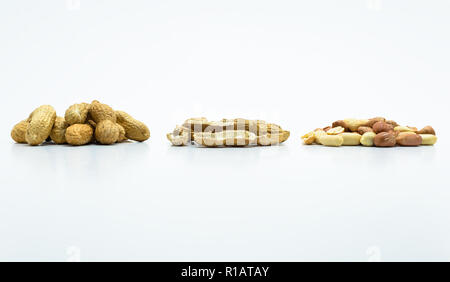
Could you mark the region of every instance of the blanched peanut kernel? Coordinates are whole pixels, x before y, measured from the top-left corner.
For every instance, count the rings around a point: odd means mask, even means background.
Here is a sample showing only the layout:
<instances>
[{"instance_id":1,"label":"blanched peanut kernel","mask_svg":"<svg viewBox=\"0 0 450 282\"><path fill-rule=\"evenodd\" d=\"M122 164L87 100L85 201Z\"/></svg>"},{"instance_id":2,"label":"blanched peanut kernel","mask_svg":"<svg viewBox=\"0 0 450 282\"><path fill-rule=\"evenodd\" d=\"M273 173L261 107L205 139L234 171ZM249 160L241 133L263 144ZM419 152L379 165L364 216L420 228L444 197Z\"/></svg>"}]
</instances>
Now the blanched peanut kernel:
<instances>
[{"instance_id":1,"label":"blanched peanut kernel","mask_svg":"<svg viewBox=\"0 0 450 282\"><path fill-rule=\"evenodd\" d=\"M340 135L329 135L325 134L327 135L322 135L319 140L318 140L320 144L327 146L331 146L336 147L341 146L344 142L344 138Z\"/></svg>"},{"instance_id":2,"label":"blanched peanut kernel","mask_svg":"<svg viewBox=\"0 0 450 282\"><path fill-rule=\"evenodd\" d=\"M432 134L420 134L420 135L422 138L422 145L434 145L437 141L437 136L436 136Z\"/></svg>"},{"instance_id":3,"label":"blanched peanut kernel","mask_svg":"<svg viewBox=\"0 0 450 282\"><path fill-rule=\"evenodd\" d=\"M359 133L355 133L345 132L346 133L339 134L343 139L343 144L341 145L348 146L353 146L360 145L360 142L361 136Z\"/></svg>"},{"instance_id":4,"label":"blanched peanut kernel","mask_svg":"<svg viewBox=\"0 0 450 282\"><path fill-rule=\"evenodd\" d=\"M374 141L373 141L376 135L376 133L372 132L366 132L361 136L360 143L364 146L371 147L369 146L374 146Z\"/></svg>"},{"instance_id":5,"label":"blanched peanut kernel","mask_svg":"<svg viewBox=\"0 0 450 282\"><path fill-rule=\"evenodd\" d=\"M394 131L405 132L413 132L415 131L414 128L412 128L405 126L396 126L394 129Z\"/></svg>"},{"instance_id":6,"label":"blanched peanut kernel","mask_svg":"<svg viewBox=\"0 0 450 282\"><path fill-rule=\"evenodd\" d=\"M328 134L331 135L337 135L343 133L345 131L344 127L338 126L336 127L331 128L325 132Z\"/></svg>"}]
</instances>

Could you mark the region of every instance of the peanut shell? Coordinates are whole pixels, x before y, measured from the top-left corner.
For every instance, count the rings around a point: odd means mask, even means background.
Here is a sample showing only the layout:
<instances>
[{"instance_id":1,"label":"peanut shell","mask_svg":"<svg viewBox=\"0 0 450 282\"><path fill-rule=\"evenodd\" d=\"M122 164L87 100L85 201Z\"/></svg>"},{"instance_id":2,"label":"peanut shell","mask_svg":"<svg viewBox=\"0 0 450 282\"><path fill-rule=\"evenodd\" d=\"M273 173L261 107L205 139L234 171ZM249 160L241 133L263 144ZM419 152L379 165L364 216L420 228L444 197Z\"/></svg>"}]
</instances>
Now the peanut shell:
<instances>
[{"instance_id":1,"label":"peanut shell","mask_svg":"<svg viewBox=\"0 0 450 282\"><path fill-rule=\"evenodd\" d=\"M50 134L50 137L53 142L57 144L62 144L67 143L65 136L66 129L70 126L69 125L65 120L65 118L61 117L56 117L54 125Z\"/></svg>"},{"instance_id":2,"label":"peanut shell","mask_svg":"<svg viewBox=\"0 0 450 282\"><path fill-rule=\"evenodd\" d=\"M18 143L27 143L25 137L28 125L29 125L29 122L27 120L23 120L15 125L12 130L11 132L11 136L14 141Z\"/></svg>"},{"instance_id":3,"label":"peanut shell","mask_svg":"<svg viewBox=\"0 0 450 282\"><path fill-rule=\"evenodd\" d=\"M120 132L120 130L116 123L115 123L110 120L101 120L97 125L95 131L95 137L96 141L100 143L100 144L109 145L117 142L119 138Z\"/></svg>"},{"instance_id":4,"label":"peanut shell","mask_svg":"<svg viewBox=\"0 0 450 282\"><path fill-rule=\"evenodd\" d=\"M117 121L117 123L121 125L125 130L125 136L129 139L142 142L143 141L147 140L150 136L150 132L148 128L144 123L137 120L125 112L121 111L116 111Z\"/></svg>"},{"instance_id":5,"label":"peanut shell","mask_svg":"<svg viewBox=\"0 0 450 282\"><path fill-rule=\"evenodd\" d=\"M25 138L28 144L33 145L38 145L44 142L49 136L54 124L56 117L56 112L52 106L48 105L43 105L36 109L30 116L30 120L27 129L26 133Z\"/></svg>"},{"instance_id":6,"label":"peanut shell","mask_svg":"<svg viewBox=\"0 0 450 282\"><path fill-rule=\"evenodd\" d=\"M117 119L115 111L109 106L105 104L103 104L96 100L93 100L91 104L89 110L89 114L92 118L92 119L95 123L99 123L101 121L105 120L109 120L115 123Z\"/></svg>"},{"instance_id":7,"label":"peanut shell","mask_svg":"<svg viewBox=\"0 0 450 282\"><path fill-rule=\"evenodd\" d=\"M81 104L76 104L72 105L66 110L65 115L65 120L69 125L78 124L76 123L81 124L86 122L88 116L90 105L91 104L85 103L79 103Z\"/></svg>"},{"instance_id":8,"label":"peanut shell","mask_svg":"<svg viewBox=\"0 0 450 282\"><path fill-rule=\"evenodd\" d=\"M66 129L65 137L68 144L75 145L84 145L92 141L93 135L93 129L90 125L86 124L75 124L70 126Z\"/></svg>"}]
</instances>

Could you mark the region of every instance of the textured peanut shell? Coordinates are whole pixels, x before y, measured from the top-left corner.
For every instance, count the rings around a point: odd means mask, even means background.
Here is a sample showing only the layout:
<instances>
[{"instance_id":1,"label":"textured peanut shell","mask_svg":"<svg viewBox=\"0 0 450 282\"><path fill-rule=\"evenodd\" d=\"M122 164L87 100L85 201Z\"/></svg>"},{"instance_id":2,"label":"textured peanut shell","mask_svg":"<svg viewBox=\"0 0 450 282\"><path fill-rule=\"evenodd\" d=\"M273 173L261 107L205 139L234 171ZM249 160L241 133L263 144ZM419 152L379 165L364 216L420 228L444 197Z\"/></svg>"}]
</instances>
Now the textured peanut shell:
<instances>
[{"instance_id":1,"label":"textured peanut shell","mask_svg":"<svg viewBox=\"0 0 450 282\"><path fill-rule=\"evenodd\" d=\"M280 134L276 134L266 133L266 134L258 136L257 139L257 144L260 146L267 146L279 144L281 140L281 136Z\"/></svg>"},{"instance_id":2,"label":"textured peanut shell","mask_svg":"<svg viewBox=\"0 0 450 282\"><path fill-rule=\"evenodd\" d=\"M194 134L194 140L197 144L209 147L226 146L234 146L232 147L246 146L252 144L256 144L256 135L247 131L241 130L228 130L217 133L205 132L202 133L200 132Z\"/></svg>"},{"instance_id":3,"label":"textured peanut shell","mask_svg":"<svg viewBox=\"0 0 450 282\"><path fill-rule=\"evenodd\" d=\"M206 123L209 121L204 117L200 117L198 118L190 118L186 120L185 121L182 126L191 130L192 131L200 126L200 128L202 128L201 124ZM201 129L196 131L198 131L199 132L204 130L202 129Z\"/></svg>"},{"instance_id":4,"label":"textured peanut shell","mask_svg":"<svg viewBox=\"0 0 450 282\"><path fill-rule=\"evenodd\" d=\"M237 118L233 119L222 119L222 122L226 123L230 123L230 122L234 123L234 128L230 129L248 131L257 135L263 135L263 134L275 132L275 129L278 129L280 132L282 128L277 125L271 124L267 124L265 121L261 120L251 120L240 118Z\"/></svg>"},{"instance_id":5,"label":"textured peanut shell","mask_svg":"<svg viewBox=\"0 0 450 282\"><path fill-rule=\"evenodd\" d=\"M279 144L284 142L288 139L290 135L290 131L282 131L278 133L268 133L257 137L257 144L261 146L266 146Z\"/></svg>"},{"instance_id":6,"label":"textured peanut shell","mask_svg":"<svg viewBox=\"0 0 450 282\"><path fill-rule=\"evenodd\" d=\"M23 120L15 125L12 130L11 132L11 136L14 141L18 143L27 143L25 137L27 129L29 123L27 120Z\"/></svg>"},{"instance_id":7,"label":"textured peanut shell","mask_svg":"<svg viewBox=\"0 0 450 282\"><path fill-rule=\"evenodd\" d=\"M219 132L233 130L239 130L248 131L257 135L260 136L264 135L268 133L281 133L283 130L279 125L266 123L265 121L261 120L250 120L241 118L231 119L223 119L220 121L209 121L205 118L191 118L185 121L182 126L183 128L187 128L194 132L210 132L214 133Z\"/></svg>"},{"instance_id":8,"label":"textured peanut shell","mask_svg":"<svg viewBox=\"0 0 450 282\"><path fill-rule=\"evenodd\" d=\"M119 129L119 136L117 142L122 142L126 140L127 140L126 133L125 129L120 124L116 123L116 125Z\"/></svg>"},{"instance_id":9,"label":"textured peanut shell","mask_svg":"<svg viewBox=\"0 0 450 282\"><path fill-rule=\"evenodd\" d=\"M213 132L213 133L226 131L229 130L234 130L234 122L233 122L212 121L204 123L201 126L203 132ZM194 131L198 132L198 130L200 127L194 126Z\"/></svg>"},{"instance_id":10,"label":"textured peanut shell","mask_svg":"<svg viewBox=\"0 0 450 282\"><path fill-rule=\"evenodd\" d=\"M90 104L86 103L79 103L81 104L76 104L72 105L66 110L65 115L65 120L69 125L86 123L88 115L90 106Z\"/></svg>"},{"instance_id":11,"label":"textured peanut shell","mask_svg":"<svg viewBox=\"0 0 450 282\"><path fill-rule=\"evenodd\" d=\"M88 119L87 122L87 124L91 125L94 129L96 128L97 124L96 122L91 119Z\"/></svg>"},{"instance_id":12,"label":"textured peanut shell","mask_svg":"<svg viewBox=\"0 0 450 282\"><path fill-rule=\"evenodd\" d=\"M65 137L68 144L75 145L84 145L88 143L92 140L93 134L93 129L90 125L86 124L76 124L69 126L66 130Z\"/></svg>"},{"instance_id":13,"label":"textured peanut shell","mask_svg":"<svg viewBox=\"0 0 450 282\"><path fill-rule=\"evenodd\" d=\"M179 126L177 125L175 129L173 130L172 134L175 136L181 135L186 132L187 133L191 132L189 131L191 130L185 127L181 126Z\"/></svg>"},{"instance_id":14,"label":"textured peanut shell","mask_svg":"<svg viewBox=\"0 0 450 282\"><path fill-rule=\"evenodd\" d=\"M175 146L184 146L188 144L189 142L190 137L190 133L186 132L184 132L178 135L174 135L173 133L168 133L167 136L168 140Z\"/></svg>"},{"instance_id":15,"label":"textured peanut shell","mask_svg":"<svg viewBox=\"0 0 450 282\"><path fill-rule=\"evenodd\" d=\"M147 140L150 136L150 132L148 128L144 123L137 120L125 112L121 111L116 111L117 121L125 130L127 138L133 140L142 142L143 141Z\"/></svg>"},{"instance_id":16,"label":"textured peanut shell","mask_svg":"<svg viewBox=\"0 0 450 282\"><path fill-rule=\"evenodd\" d=\"M224 146L235 147L246 146L251 145L255 145L257 141L257 135L251 132L243 130L232 130L228 131L225 131L219 134L220 137L224 138Z\"/></svg>"},{"instance_id":17,"label":"textured peanut shell","mask_svg":"<svg viewBox=\"0 0 450 282\"><path fill-rule=\"evenodd\" d=\"M119 138L120 132L120 130L116 123L113 122L109 120L103 120L98 123L95 130L95 138L98 143L105 145L109 145L117 142Z\"/></svg>"},{"instance_id":18,"label":"textured peanut shell","mask_svg":"<svg viewBox=\"0 0 450 282\"><path fill-rule=\"evenodd\" d=\"M63 144L67 143L66 140L65 136L66 130L69 125L65 120L65 118L61 117L56 117L54 125L50 134L50 137L53 142L57 144Z\"/></svg>"},{"instance_id":19,"label":"textured peanut shell","mask_svg":"<svg viewBox=\"0 0 450 282\"><path fill-rule=\"evenodd\" d=\"M97 123L104 120L109 120L115 123L117 119L116 118L116 114L114 110L109 106L105 104L103 104L96 100L93 100L91 104L89 110L89 114L93 121Z\"/></svg>"},{"instance_id":20,"label":"textured peanut shell","mask_svg":"<svg viewBox=\"0 0 450 282\"><path fill-rule=\"evenodd\" d=\"M262 120L250 120L241 118L231 119L223 119L220 121L208 121L205 117L187 119L182 126L177 126L172 133L167 134L167 138L172 144L177 146L186 145L192 140L198 144L209 147L226 146L268 145L272 145L281 143L287 140L291 133L282 129L279 125L268 123ZM117 115L119 121L119 113Z\"/></svg>"},{"instance_id":21,"label":"textured peanut shell","mask_svg":"<svg viewBox=\"0 0 450 282\"><path fill-rule=\"evenodd\" d=\"M48 105L43 105L38 108L31 113L29 124L26 133L25 137L28 144L33 145L38 145L44 142L49 136L54 124L56 117L56 112L52 106Z\"/></svg>"},{"instance_id":22,"label":"textured peanut shell","mask_svg":"<svg viewBox=\"0 0 450 282\"><path fill-rule=\"evenodd\" d=\"M179 140L183 140L187 135L187 139L188 139L185 145L193 140L194 136L194 132L192 131L188 128L181 126L177 125L175 129L174 129L171 134L170 132L167 136L168 139L170 134L173 138L180 139L175 143L179 143L180 142ZM181 136L183 137L179 138L177 137ZM173 142L172 143L173 145Z\"/></svg>"},{"instance_id":23,"label":"textured peanut shell","mask_svg":"<svg viewBox=\"0 0 450 282\"><path fill-rule=\"evenodd\" d=\"M189 129L194 132L212 132L210 133L221 132L227 130L234 130L234 122L232 121L222 122L224 121L209 121L202 119L188 119L188 120L184 122L182 126Z\"/></svg>"}]
</instances>

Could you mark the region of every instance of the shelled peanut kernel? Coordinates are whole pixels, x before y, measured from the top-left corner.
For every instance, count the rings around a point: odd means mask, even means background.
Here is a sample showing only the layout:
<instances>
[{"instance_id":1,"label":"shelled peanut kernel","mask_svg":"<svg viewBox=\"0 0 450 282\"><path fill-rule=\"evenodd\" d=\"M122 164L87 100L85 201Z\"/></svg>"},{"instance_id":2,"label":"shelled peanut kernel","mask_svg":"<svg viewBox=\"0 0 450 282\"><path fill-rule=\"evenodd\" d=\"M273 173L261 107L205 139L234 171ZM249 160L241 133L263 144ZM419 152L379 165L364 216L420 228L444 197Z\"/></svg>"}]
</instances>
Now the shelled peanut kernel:
<instances>
[{"instance_id":1,"label":"shelled peanut kernel","mask_svg":"<svg viewBox=\"0 0 450 282\"><path fill-rule=\"evenodd\" d=\"M429 145L434 145L437 141L435 130L431 126L427 126L419 130L415 127L407 126L403 126L392 120L387 120L381 116L369 119L348 119L338 120L323 129L317 129L302 136L304 144L309 145L316 144L328 146L351 146L362 145L366 147L376 146L377 147L410 146Z\"/></svg>"}]
</instances>

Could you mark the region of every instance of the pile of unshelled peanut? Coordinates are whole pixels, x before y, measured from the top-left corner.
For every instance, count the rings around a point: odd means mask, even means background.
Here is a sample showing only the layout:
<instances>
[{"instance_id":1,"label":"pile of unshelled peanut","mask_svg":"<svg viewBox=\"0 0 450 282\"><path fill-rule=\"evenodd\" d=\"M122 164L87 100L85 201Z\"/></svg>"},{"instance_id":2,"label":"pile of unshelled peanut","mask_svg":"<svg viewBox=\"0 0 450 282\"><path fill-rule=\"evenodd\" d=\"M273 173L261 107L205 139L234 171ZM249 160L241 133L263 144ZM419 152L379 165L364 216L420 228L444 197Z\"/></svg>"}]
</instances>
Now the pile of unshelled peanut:
<instances>
[{"instance_id":1,"label":"pile of unshelled peanut","mask_svg":"<svg viewBox=\"0 0 450 282\"><path fill-rule=\"evenodd\" d=\"M397 145L404 146L434 145L437 141L435 130L431 126L427 126L420 130L415 127L406 126L402 126L391 120L380 117L369 119L352 119L338 120L331 125L324 128L319 128L302 136L304 143L308 145L317 144L328 146L355 146L357 145L383 147L392 147Z\"/></svg>"},{"instance_id":2,"label":"pile of unshelled peanut","mask_svg":"<svg viewBox=\"0 0 450 282\"><path fill-rule=\"evenodd\" d=\"M147 126L143 123L135 119L123 111L115 111L109 106L95 100L90 104L86 103L74 104L67 109L64 117L57 116L54 108L49 105L40 106L31 113L28 118L15 125L11 132L12 139L18 143L26 143L30 145L39 145L45 142L53 142L57 144L83 145L91 143L95 143L108 145L124 141L128 139L139 141L146 141L150 136L150 132Z\"/></svg>"},{"instance_id":3,"label":"pile of unshelled peanut","mask_svg":"<svg viewBox=\"0 0 450 282\"><path fill-rule=\"evenodd\" d=\"M173 132L167 134L168 140L175 146L182 146L190 144L194 142L199 145L210 147L232 146L233 147L253 145L266 146L279 144L287 140L290 136L290 132L282 129L278 124L268 123L262 120L251 120L239 118L235 119L223 119L220 121L208 121L205 117L193 118L188 119L180 126L176 126Z\"/></svg>"}]
</instances>

